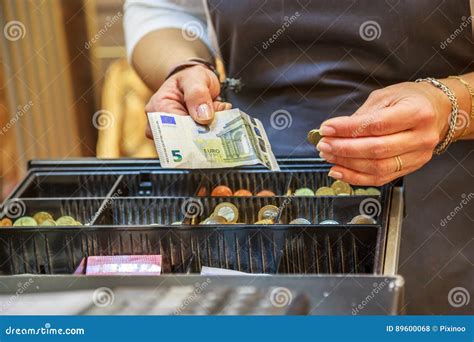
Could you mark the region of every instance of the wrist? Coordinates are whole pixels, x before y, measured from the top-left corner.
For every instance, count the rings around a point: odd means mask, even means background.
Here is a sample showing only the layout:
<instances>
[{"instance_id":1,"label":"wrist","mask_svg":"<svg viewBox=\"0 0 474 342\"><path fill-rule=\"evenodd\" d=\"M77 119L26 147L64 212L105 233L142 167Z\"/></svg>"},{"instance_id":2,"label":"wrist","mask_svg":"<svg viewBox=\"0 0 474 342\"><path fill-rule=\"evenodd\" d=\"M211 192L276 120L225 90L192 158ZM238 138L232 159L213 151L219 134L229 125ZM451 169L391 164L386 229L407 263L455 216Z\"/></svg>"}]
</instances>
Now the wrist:
<instances>
[{"instance_id":1,"label":"wrist","mask_svg":"<svg viewBox=\"0 0 474 342\"><path fill-rule=\"evenodd\" d=\"M196 67L198 66L206 69L210 71L216 75L218 79L220 78L219 74L216 69L216 67L212 63L200 58L191 58L187 60L178 64L171 68L166 77L166 79L168 79L174 75L186 69Z\"/></svg>"},{"instance_id":2,"label":"wrist","mask_svg":"<svg viewBox=\"0 0 474 342\"><path fill-rule=\"evenodd\" d=\"M451 102L446 94L441 90L435 87L431 84L427 82L421 82L417 84L423 92L424 91L432 105L434 111L436 115L436 121L437 129L439 136L439 141L442 141L447 134L449 130L449 122L452 111L452 106ZM444 83L444 80L440 80L440 81Z\"/></svg>"}]
</instances>

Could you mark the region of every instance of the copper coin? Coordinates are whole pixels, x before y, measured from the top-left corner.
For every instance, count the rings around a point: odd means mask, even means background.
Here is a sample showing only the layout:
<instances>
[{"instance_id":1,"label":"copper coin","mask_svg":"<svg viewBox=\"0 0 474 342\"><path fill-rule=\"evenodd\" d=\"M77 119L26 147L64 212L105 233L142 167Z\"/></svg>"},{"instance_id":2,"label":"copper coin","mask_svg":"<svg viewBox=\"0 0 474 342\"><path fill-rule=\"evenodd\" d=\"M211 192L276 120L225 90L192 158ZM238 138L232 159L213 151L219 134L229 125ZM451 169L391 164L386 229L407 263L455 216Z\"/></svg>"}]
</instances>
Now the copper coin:
<instances>
[{"instance_id":1,"label":"copper coin","mask_svg":"<svg viewBox=\"0 0 474 342\"><path fill-rule=\"evenodd\" d=\"M275 193L269 190L263 190L259 192L256 195L256 196L261 197L275 197L276 195Z\"/></svg>"},{"instance_id":2,"label":"copper coin","mask_svg":"<svg viewBox=\"0 0 474 342\"><path fill-rule=\"evenodd\" d=\"M8 218L3 218L5 219L0 220L0 226L3 227L9 227L13 226L13 224L12 220Z\"/></svg>"},{"instance_id":3,"label":"copper coin","mask_svg":"<svg viewBox=\"0 0 474 342\"><path fill-rule=\"evenodd\" d=\"M214 188L211 193L211 196L216 197L221 197L232 196L233 194L232 190L229 187L221 185Z\"/></svg>"},{"instance_id":4,"label":"copper coin","mask_svg":"<svg viewBox=\"0 0 474 342\"><path fill-rule=\"evenodd\" d=\"M198 190L197 195L199 197L205 197L207 195L207 191L206 187L203 186Z\"/></svg>"},{"instance_id":5,"label":"copper coin","mask_svg":"<svg viewBox=\"0 0 474 342\"><path fill-rule=\"evenodd\" d=\"M252 194L249 190L245 189L242 189L238 190L233 194L234 196L245 197L251 197L252 195Z\"/></svg>"}]
</instances>

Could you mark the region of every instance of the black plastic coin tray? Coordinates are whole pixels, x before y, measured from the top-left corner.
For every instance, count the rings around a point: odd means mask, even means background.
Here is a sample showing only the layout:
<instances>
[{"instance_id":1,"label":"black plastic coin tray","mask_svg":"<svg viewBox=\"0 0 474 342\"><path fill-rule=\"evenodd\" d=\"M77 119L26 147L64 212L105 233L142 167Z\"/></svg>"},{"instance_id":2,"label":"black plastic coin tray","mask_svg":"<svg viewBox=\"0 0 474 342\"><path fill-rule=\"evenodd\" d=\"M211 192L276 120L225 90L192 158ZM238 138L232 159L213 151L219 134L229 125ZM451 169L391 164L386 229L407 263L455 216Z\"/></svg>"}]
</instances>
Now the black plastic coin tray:
<instances>
[{"instance_id":1,"label":"black plastic coin tray","mask_svg":"<svg viewBox=\"0 0 474 342\"><path fill-rule=\"evenodd\" d=\"M33 216L37 211L48 211L55 217L71 215L84 226L62 227L16 227L0 229L0 274L71 274L84 257L94 255L118 255L161 254L163 258L163 273L199 273L202 266L218 267L252 273L287 274L333 274L364 273L381 274L382 268L392 185L380 187L381 196L345 196L297 197L292 195L297 188L307 187L315 190L334 181L327 176L330 166L320 160L307 159L279 160L282 171L271 172L259 166L236 169L206 170L173 170L161 168L158 161L144 160L114 160L33 161L25 178L3 205L5 216L10 216L8 210L13 202L23 215ZM239 208L238 224L226 225L199 225L198 223L210 215L218 204L229 201ZM227 185L233 190L246 189L255 194L262 190L274 191L276 197L209 197L210 192L216 185ZM266 205L274 205L280 208L279 224L257 225L259 209ZM353 217L364 212L363 205L368 203L376 224L365 225L348 224ZM311 225L291 225L290 220L304 218L310 221ZM321 224L326 220L335 220L340 224ZM195 206L191 216L186 208L191 204ZM207 196L198 196L204 188Z\"/></svg>"}]
</instances>

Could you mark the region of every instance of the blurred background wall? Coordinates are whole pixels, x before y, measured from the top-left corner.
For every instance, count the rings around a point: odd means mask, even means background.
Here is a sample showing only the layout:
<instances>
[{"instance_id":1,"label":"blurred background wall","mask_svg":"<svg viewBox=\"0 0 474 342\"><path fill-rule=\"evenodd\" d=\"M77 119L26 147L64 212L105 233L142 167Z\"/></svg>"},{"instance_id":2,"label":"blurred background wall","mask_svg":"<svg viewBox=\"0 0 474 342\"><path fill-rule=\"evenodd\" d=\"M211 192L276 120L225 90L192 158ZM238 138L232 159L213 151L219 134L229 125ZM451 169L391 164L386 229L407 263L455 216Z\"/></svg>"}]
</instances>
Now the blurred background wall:
<instances>
[{"instance_id":1,"label":"blurred background wall","mask_svg":"<svg viewBox=\"0 0 474 342\"><path fill-rule=\"evenodd\" d=\"M103 158L134 157L156 157L152 143L143 136L146 123L143 107L151 93L132 70L125 59L123 28L123 0L0 0L0 118L0 198L5 197L25 171L29 159L48 158L98 157Z\"/></svg>"}]
</instances>

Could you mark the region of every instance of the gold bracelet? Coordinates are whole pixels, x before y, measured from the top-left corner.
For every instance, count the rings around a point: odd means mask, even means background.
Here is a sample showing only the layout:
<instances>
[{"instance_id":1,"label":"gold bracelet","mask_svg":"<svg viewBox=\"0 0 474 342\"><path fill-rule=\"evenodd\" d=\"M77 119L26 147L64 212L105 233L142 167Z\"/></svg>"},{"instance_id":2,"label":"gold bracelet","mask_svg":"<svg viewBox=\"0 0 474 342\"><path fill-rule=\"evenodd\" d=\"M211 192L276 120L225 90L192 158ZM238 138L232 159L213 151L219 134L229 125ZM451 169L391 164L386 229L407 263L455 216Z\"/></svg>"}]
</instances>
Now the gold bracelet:
<instances>
[{"instance_id":1,"label":"gold bracelet","mask_svg":"<svg viewBox=\"0 0 474 342\"><path fill-rule=\"evenodd\" d=\"M456 79L464 85L468 91L471 97L471 112L468 118L465 118L469 120L469 121L464 129L462 134L461 135L458 139L465 136L470 125L474 120L474 90L468 82L463 79L459 76L449 76L448 78L452 79Z\"/></svg>"}]
</instances>

